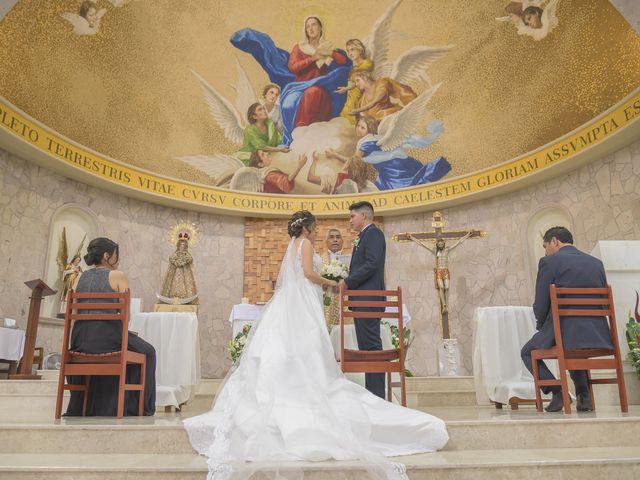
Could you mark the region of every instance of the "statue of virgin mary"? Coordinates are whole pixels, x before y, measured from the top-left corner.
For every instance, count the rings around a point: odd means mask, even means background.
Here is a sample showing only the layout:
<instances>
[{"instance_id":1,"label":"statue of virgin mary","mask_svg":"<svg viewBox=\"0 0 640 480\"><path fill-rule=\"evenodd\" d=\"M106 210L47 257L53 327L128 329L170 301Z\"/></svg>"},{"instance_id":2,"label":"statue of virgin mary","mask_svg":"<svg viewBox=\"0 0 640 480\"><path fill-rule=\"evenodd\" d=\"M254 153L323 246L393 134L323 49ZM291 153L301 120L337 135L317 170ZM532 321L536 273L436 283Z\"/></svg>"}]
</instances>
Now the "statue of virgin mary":
<instances>
[{"instance_id":1,"label":"statue of virgin mary","mask_svg":"<svg viewBox=\"0 0 640 480\"><path fill-rule=\"evenodd\" d=\"M193 224L177 224L170 231L170 243L176 246L176 250L169 258L169 265L163 281L161 294L157 295L158 299L164 303L177 304L197 304L198 295L195 276L193 258L189 251L189 246L194 246L197 242L197 230Z\"/></svg>"}]
</instances>

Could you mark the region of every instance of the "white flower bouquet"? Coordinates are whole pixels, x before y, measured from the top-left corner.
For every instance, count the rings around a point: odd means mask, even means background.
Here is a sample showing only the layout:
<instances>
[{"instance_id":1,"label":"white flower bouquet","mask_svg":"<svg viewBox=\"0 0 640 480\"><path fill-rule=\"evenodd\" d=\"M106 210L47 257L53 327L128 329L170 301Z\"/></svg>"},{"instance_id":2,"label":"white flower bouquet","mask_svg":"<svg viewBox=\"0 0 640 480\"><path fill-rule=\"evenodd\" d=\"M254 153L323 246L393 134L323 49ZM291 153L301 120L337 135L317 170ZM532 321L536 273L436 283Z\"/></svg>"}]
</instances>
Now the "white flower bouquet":
<instances>
[{"instance_id":1,"label":"white flower bouquet","mask_svg":"<svg viewBox=\"0 0 640 480\"><path fill-rule=\"evenodd\" d=\"M321 276L327 279L338 281L347 277L348 275L348 267L343 263L338 260L330 260L330 263L324 264L321 271Z\"/></svg>"},{"instance_id":2,"label":"white flower bouquet","mask_svg":"<svg viewBox=\"0 0 640 480\"><path fill-rule=\"evenodd\" d=\"M324 265L321 270L320 275L324 278L338 282L342 279L347 278L348 274L348 266L336 259L335 259ZM331 296L324 294L324 304L328 307L331 303Z\"/></svg>"}]
</instances>

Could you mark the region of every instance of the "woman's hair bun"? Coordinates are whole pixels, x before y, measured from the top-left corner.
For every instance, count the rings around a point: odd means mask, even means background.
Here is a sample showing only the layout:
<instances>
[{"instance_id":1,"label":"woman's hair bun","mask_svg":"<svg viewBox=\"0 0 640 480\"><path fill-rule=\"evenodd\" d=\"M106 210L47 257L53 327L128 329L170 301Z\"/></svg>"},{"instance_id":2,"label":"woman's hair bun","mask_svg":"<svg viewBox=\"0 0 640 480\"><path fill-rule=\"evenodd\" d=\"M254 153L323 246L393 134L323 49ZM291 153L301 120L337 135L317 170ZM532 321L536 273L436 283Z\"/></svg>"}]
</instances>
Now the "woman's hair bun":
<instances>
[{"instance_id":1,"label":"woman's hair bun","mask_svg":"<svg viewBox=\"0 0 640 480\"><path fill-rule=\"evenodd\" d=\"M110 239L105 237L99 237L91 240L87 248L87 252L84 258L85 263L90 266L94 265L98 265L101 261L105 253L112 255L119 250L118 244Z\"/></svg>"},{"instance_id":2,"label":"woman's hair bun","mask_svg":"<svg viewBox=\"0 0 640 480\"><path fill-rule=\"evenodd\" d=\"M300 210L302 211L295 212L289 220L288 225L288 233L290 237L294 237L296 238L300 236L304 228L311 229L316 222L315 216L310 212L306 210Z\"/></svg>"}]
</instances>

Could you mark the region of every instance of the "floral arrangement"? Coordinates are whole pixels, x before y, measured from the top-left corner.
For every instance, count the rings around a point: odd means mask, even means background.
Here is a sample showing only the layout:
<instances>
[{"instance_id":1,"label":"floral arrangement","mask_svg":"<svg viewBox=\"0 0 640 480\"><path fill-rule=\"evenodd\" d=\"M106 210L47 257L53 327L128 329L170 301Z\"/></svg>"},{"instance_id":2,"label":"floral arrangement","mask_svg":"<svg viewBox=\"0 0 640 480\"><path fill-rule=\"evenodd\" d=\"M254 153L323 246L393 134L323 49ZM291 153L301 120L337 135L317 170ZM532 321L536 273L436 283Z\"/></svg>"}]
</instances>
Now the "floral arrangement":
<instances>
[{"instance_id":1,"label":"floral arrangement","mask_svg":"<svg viewBox=\"0 0 640 480\"><path fill-rule=\"evenodd\" d=\"M343 279L348 277L348 267L343 263L336 259L334 259L328 263L323 265L320 274L323 278L336 281L337 282ZM332 300L331 296L325 294L323 298L325 306L331 305Z\"/></svg>"},{"instance_id":2,"label":"floral arrangement","mask_svg":"<svg viewBox=\"0 0 640 480\"><path fill-rule=\"evenodd\" d=\"M640 298L637 291L636 293L636 303L634 315L629 314L629 320L626 326L626 336L629 349L628 359L630 360L637 373L638 377L640 377L640 314L638 311L638 305Z\"/></svg>"},{"instance_id":3,"label":"floral arrangement","mask_svg":"<svg viewBox=\"0 0 640 480\"><path fill-rule=\"evenodd\" d=\"M242 353L244 347L246 343L247 338L253 324L246 324L240 332L236 336L233 340L229 342L228 347L234 365L240 357Z\"/></svg>"},{"instance_id":4,"label":"floral arrangement","mask_svg":"<svg viewBox=\"0 0 640 480\"><path fill-rule=\"evenodd\" d=\"M381 321L381 325L388 325L390 329L391 333L391 340L394 348L398 349L400 345L400 337L399 330L398 326L389 324L389 322L385 320ZM406 357L409 346L411 345L415 338L415 337L409 328L403 326L403 335L402 335L404 343L404 359L406 363ZM414 377L413 373L408 369L405 368L405 375L408 377Z\"/></svg>"}]
</instances>

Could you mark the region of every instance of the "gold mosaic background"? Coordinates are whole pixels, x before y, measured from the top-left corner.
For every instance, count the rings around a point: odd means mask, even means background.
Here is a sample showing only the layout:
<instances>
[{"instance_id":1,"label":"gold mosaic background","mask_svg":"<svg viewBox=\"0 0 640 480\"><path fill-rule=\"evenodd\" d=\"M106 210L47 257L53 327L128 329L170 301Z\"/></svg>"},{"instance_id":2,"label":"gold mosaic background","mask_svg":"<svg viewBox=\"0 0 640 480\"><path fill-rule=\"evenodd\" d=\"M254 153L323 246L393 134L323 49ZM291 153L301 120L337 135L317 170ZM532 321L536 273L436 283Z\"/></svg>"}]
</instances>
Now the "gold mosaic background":
<instances>
[{"instance_id":1,"label":"gold mosaic background","mask_svg":"<svg viewBox=\"0 0 640 480\"><path fill-rule=\"evenodd\" d=\"M287 223L288 219L275 219L245 218L244 261L244 291L243 296L248 298L251 303L268 301L272 297L274 283L277 279L280 266L288 245ZM314 248L321 256L326 250L326 236L329 229L336 228L340 230L344 240L343 251L345 255L351 253L353 240L357 237L357 233L349 228L348 219L317 219L318 232ZM381 228L385 228L383 218L376 218L374 223Z\"/></svg>"},{"instance_id":2,"label":"gold mosaic background","mask_svg":"<svg viewBox=\"0 0 640 480\"><path fill-rule=\"evenodd\" d=\"M266 75L252 58L229 44L230 34L246 26L270 34L278 46L288 51L302 37L302 18L314 12L325 22L326 37L342 49L347 38L367 36L374 21L385 11L391 0L352 1L326 0L314 2L283 0L155 0L133 1L117 9L105 0L97 2L107 10L98 36L77 37L59 14L78 10L79 0L21 0L0 23L0 94L35 118L68 137L99 152L140 167L182 179L208 183L209 177L175 160L175 156L202 153L230 153L236 149L224 139L205 106L199 86L189 69L198 71L229 98L234 98L235 58L239 59L258 87L266 82ZM506 0L405 0L394 17L393 28L407 34L393 41L391 59L415 45L455 45L454 49L430 68L431 81L444 83L432 101L433 117L443 120L445 132L434 145L415 154L422 161L443 154L453 166L452 176L464 174L511 159L567 133L613 105L640 84L640 38L607 0L560 0L558 11L559 25L542 42L518 35L514 26L497 22L494 17L502 16Z\"/></svg>"}]
</instances>

